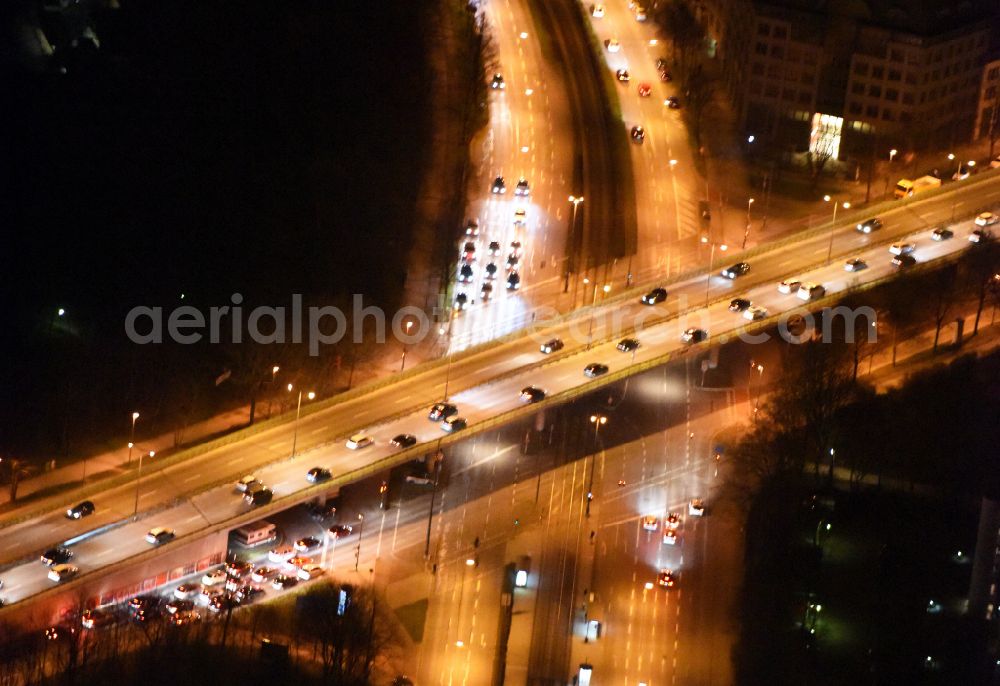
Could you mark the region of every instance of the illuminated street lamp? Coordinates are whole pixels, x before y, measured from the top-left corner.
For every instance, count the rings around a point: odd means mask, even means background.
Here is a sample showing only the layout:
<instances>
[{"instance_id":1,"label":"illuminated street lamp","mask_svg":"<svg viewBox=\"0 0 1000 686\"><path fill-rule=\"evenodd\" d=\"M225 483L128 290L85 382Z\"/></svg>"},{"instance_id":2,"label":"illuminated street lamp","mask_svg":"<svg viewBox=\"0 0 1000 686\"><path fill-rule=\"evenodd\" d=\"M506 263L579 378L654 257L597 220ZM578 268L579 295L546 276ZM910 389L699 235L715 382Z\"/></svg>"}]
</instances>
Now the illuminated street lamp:
<instances>
[{"instance_id":1,"label":"illuminated street lamp","mask_svg":"<svg viewBox=\"0 0 1000 686\"><path fill-rule=\"evenodd\" d=\"M759 406L759 402L764 368L762 364L758 364L751 360L750 365L750 372L748 375L748 402L749 404L751 391L750 389L752 374L755 370L758 374L758 382L757 391L751 414L752 419L756 422Z\"/></svg>"},{"instance_id":2,"label":"illuminated street lamp","mask_svg":"<svg viewBox=\"0 0 1000 686\"><path fill-rule=\"evenodd\" d=\"M711 242L710 259L710 266L706 278L706 307L707 307L709 300L711 280L714 269L714 254L717 246L721 252L728 250L728 245L724 243L718 244L714 242ZM700 239L702 243L709 243L708 236L704 236Z\"/></svg>"},{"instance_id":3,"label":"illuminated street lamp","mask_svg":"<svg viewBox=\"0 0 1000 686\"><path fill-rule=\"evenodd\" d=\"M956 172L956 177L960 177L961 167L961 162L960 159L957 163ZM956 155L950 152L947 157L949 161L954 161L958 159Z\"/></svg>"},{"instance_id":4,"label":"illuminated street lamp","mask_svg":"<svg viewBox=\"0 0 1000 686\"><path fill-rule=\"evenodd\" d=\"M586 496L586 516L590 517L590 506L593 499L593 491L597 456L595 452L591 465L591 471L589 481L588 490ZM607 423L608 419L606 416L599 414L590 415L590 422L594 425L595 431L595 451L599 443L599 432L601 427Z\"/></svg>"},{"instance_id":5,"label":"illuminated street lamp","mask_svg":"<svg viewBox=\"0 0 1000 686\"><path fill-rule=\"evenodd\" d=\"M593 291L592 306L588 332L588 340L587 349L589 350L592 344L592 338L594 321L596 314L596 302L598 290L598 285L595 279ZM606 297L611 290L611 284L605 284L601 289ZM585 277L582 282L586 285L590 283L590 279Z\"/></svg>"},{"instance_id":6,"label":"illuminated street lamp","mask_svg":"<svg viewBox=\"0 0 1000 686\"><path fill-rule=\"evenodd\" d=\"M751 223L751 207L755 200L755 199L751 197L748 199L747 208L746 225L744 237L741 249L745 249L748 239Z\"/></svg>"},{"instance_id":7,"label":"illuminated street lamp","mask_svg":"<svg viewBox=\"0 0 1000 686\"><path fill-rule=\"evenodd\" d=\"M408 347L404 341L403 348L401 358L401 365L400 372L402 373L405 368L405 364ZM409 337L410 331L414 323L411 319L405 322L405 332L407 337Z\"/></svg>"},{"instance_id":8,"label":"illuminated street lamp","mask_svg":"<svg viewBox=\"0 0 1000 686\"><path fill-rule=\"evenodd\" d=\"M569 242L571 246L574 245L574 236L576 224L578 205L584 202L584 196L568 195L568 202L573 203L572 216L569 233ZM564 293L568 293L569 287L569 279L570 269L568 263L564 277ZM574 288L574 307L575 303L576 292ZM574 264L574 268L578 265ZM567 255L567 260L570 258Z\"/></svg>"},{"instance_id":9,"label":"illuminated street lamp","mask_svg":"<svg viewBox=\"0 0 1000 686\"><path fill-rule=\"evenodd\" d=\"M135 425L140 415L138 411L134 411L131 415L131 425L130 436L128 444L129 451L128 454L128 467L131 463L131 453L133 445L134 439L134 435Z\"/></svg>"},{"instance_id":10,"label":"illuminated street lamp","mask_svg":"<svg viewBox=\"0 0 1000 686\"><path fill-rule=\"evenodd\" d=\"M139 455L139 462L137 474L135 494L134 504L133 521L137 519L137 513L142 472L143 458L146 454L143 450ZM148 456L152 459L155 455L155 451L151 450L148 452ZM130 441L129 445L130 451L134 444Z\"/></svg>"},{"instance_id":11,"label":"illuminated street lamp","mask_svg":"<svg viewBox=\"0 0 1000 686\"><path fill-rule=\"evenodd\" d=\"M356 549L356 554L355 571L358 571L362 539L364 519L365 519L364 514L358 514L359 526L359 534L358 541Z\"/></svg>"},{"instance_id":12,"label":"illuminated street lamp","mask_svg":"<svg viewBox=\"0 0 1000 686\"><path fill-rule=\"evenodd\" d=\"M303 395L303 391L300 389L298 393L297 402L297 406L293 432L293 442L292 446L291 457L295 457L297 442L297 435L302 399ZM317 396L314 392L311 391L306 394L307 399L311 401ZM287 387L288 392L292 392L293 388L293 384L289 383Z\"/></svg>"},{"instance_id":13,"label":"illuminated street lamp","mask_svg":"<svg viewBox=\"0 0 1000 686\"><path fill-rule=\"evenodd\" d=\"M888 195L888 187L890 179L891 172L891 168L894 158L898 153L897 149L894 148L889 150L889 155L888 159L889 165L889 169L887 170L884 190L882 195Z\"/></svg>"},{"instance_id":14,"label":"illuminated street lamp","mask_svg":"<svg viewBox=\"0 0 1000 686\"><path fill-rule=\"evenodd\" d=\"M836 225L837 208L842 206L846 210L851 207L850 201L841 203L835 201L828 195L824 195L823 199L826 202L833 202L833 217L831 223L830 237L828 251L827 263L829 264L832 258L832 252L834 236L834 232Z\"/></svg>"}]
</instances>

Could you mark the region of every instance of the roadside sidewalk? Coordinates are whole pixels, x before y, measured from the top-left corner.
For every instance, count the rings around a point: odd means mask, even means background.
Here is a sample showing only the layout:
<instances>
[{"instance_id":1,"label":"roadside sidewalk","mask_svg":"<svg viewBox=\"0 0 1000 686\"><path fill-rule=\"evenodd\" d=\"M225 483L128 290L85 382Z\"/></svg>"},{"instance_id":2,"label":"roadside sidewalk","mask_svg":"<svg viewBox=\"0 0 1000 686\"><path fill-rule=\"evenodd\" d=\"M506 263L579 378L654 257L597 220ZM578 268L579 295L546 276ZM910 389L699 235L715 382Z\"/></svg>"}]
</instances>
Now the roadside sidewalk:
<instances>
[{"instance_id":1,"label":"roadside sidewalk","mask_svg":"<svg viewBox=\"0 0 1000 686\"><path fill-rule=\"evenodd\" d=\"M90 455L68 458L61 467L57 459L45 463L40 472L19 482L16 503L10 504L10 487L0 488L0 514L9 515L20 509L33 507L39 498L53 495L63 490L120 474L137 467L139 454L154 451L158 458L218 437L247 426L249 421L249 405L244 405L220 413L184 427L178 427L151 437L144 436L140 418L129 465L128 434L124 432L119 438L121 447ZM359 363L353 375L352 387L400 373L403 345L394 342L383 347L378 355ZM432 336L429 341L413 346L406 346L406 369L437 357L439 340ZM277 407L271 412L265 403L258 402L257 419L261 420L281 414L281 409ZM345 370L342 374L345 383L348 375Z\"/></svg>"},{"instance_id":2,"label":"roadside sidewalk","mask_svg":"<svg viewBox=\"0 0 1000 686\"><path fill-rule=\"evenodd\" d=\"M20 506L29 506L35 498L51 494L61 488L115 475L137 466L140 453L153 451L159 456L245 426L249 419L249 406L244 406L211 417L180 430L176 429L150 438L143 438L141 432L136 436L129 463L128 435L122 436L120 448L72 461L60 468L55 460L50 461L41 473L19 482L17 503L10 505L10 488L0 489L0 510L7 514L16 510Z\"/></svg>"},{"instance_id":3,"label":"roadside sidewalk","mask_svg":"<svg viewBox=\"0 0 1000 686\"><path fill-rule=\"evenodd\" d=\"M874 385L878 392L884 392L905 383L906 379L913 374L938 365L947 364L964 355L973 354L985 354L1000 346L1000 322L994 318L991 310L985 309L981 318L978 334L972 334L975 318L974 310L960 317L955 317L941 329L937 354L933 354L934 329L930 328L897 344L896 365L892 365L892 350L891 343L884 348L880 347L865 361L859 364L858 379L865 379ZM958 319L963 319L963 334L961 344L956 346Z\"/></svg>"}]
</instances>

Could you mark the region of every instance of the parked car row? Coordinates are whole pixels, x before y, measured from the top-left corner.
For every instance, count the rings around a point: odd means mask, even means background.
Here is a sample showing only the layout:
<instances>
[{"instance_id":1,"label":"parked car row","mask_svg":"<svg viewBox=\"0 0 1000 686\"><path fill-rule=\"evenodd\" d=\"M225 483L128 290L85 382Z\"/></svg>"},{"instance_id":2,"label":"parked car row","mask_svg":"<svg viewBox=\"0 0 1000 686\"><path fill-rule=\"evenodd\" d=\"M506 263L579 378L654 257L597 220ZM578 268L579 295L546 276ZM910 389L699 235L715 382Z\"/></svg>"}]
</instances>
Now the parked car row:
<instances>
[{"instance_id":1,"label":"parked car row","mask_svg":"<svg viewBox=\"0 0 1000 686\"><path fill-rule=\"evenodd\" d=\"M461 287L473 284L481 274L479 296L482 302L490 301L494 293L494 282L500 277L504 278L507 292L520 290L522 278L520 272L521 244L516 235L505 252L501 240L490 240L483 251L477 241L480 231L478 219L468 219L465 230L465 237L460 249L456 280L460 286L453 303L454 311L462 311L475 303L475 295ZM513 215L513 226L516 230L525 227L528 221L527 210L520 206L515 208ZM514 189L515 198L527 199L531 192L530 185L526 178L520 177ZM492 195L504 195L507 191L507 182L501 174L494 179L490 189Z\"/></svg>"},{"instance_id":2,"label":"parked car row","mask_svg":"<svg viewBox=\"0 0 1000 686\"><path fill-rule=\"evenodd\" d=\"M134 597L120 606L109 606L87 610L82 614L81 623L84 629L93 630L128 621L143 623L156 620L164 620L175 626L188 625L202 620L199 608L203 607L211 613L220 613L252 602L264 594L266 585L278 591L294 586L299 582L311 580L323 575L324 569L305 555L318 549L321 543L311 536L297 541L288 548L272 550L267 559L273 566L253 564L241 559L230 560L226 565L207 570L198 581L184 582L164 595L150 594ZM330 532L342 536L345 529L348 535L351 527L333 527Z\"/></svg>"}]
</instances>

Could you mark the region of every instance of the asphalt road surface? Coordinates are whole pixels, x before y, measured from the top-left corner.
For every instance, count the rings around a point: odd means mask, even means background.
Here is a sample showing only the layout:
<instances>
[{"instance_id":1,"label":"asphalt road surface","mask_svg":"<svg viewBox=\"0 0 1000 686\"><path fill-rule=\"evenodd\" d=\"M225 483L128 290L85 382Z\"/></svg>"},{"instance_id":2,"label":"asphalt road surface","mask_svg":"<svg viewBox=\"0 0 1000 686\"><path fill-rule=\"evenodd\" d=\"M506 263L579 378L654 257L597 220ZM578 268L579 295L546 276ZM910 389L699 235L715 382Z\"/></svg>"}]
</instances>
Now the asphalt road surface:
<instances>
[{"instance_id":1,"label":"asphalt road surface","mask_svg":"<svg viewBox=\"0 0 1000 686\"><path fill-rule=\"evenodd\" d=\"M712 274L673 286L667 303L649 308L633 300L612 303L595 311L594 321L584 316L559 325L542 336L559 335L568 345L559 355L543 356L530 338L516 340L454 363L450 372L451 397L471 426L521 405L518 395L523 387L534 384L553 395L589 383L582 370L588 363L600 361L615 371L685 347L679 336L687 327L700 326L719 342L738 334L745 320L727 310L730 297L745 296L775 315L803 304L793 295L781 295L774 286L779 279L791 277L823 284L830 293L893 273L887 244L902 238L915 243L917 262L976 247L968 242L971 219L954 224L955 238L941 242L931 241L928 228L944 220L952 211L952 202L967 203L971 200L960 195L943 197L922 205L906 205L885 216L886 229L866 236L850 228L833 233L835 261L825 265L830 237L818 236L755 257L749 275L733 281ZM92 546L98 556L78 555L76 561L85 572L128 557L142 547L140 533L153 526L171 526L180 534L196 531L209 522L221 522L244 511L228 480L252 470L281 497L306 488L304 473L317 464L343 474L393 452L387 441L398 433L411 433L430 446L442 433L438 425L427 420L425 407L442 396L447 367L443 366L406 378L366 396L302 418L298 426L298 444L305 452L289 461L292 427L286 424L166 470L157 470L154 459L147 463L139 495L140 522L98 533L79 545ZM0 557L9 562L31 556L53 544L128 518L134 510L135 487L125 486L94 496L98 514L76 522L63 517L64 501L48 515L0 530ZM49 584L31 557L28 562L3 571L5 600L15 603ZM614 350L619 335L613 331L616 320L625 331L639 325L641 346L633 355ZM346 450L341 438L365 427L375 436L375 445L360 451ZM859 272L844 272L842 256L864 257L869 267ZM995 199L994 181L974 188L977 205ZM669 315L693 307L680 318ZM800 265L820 265L802 272ZM710 307L697 307L707 298ZM592 332L593 346L586 349Z\"/></svg>"}]
</instances>

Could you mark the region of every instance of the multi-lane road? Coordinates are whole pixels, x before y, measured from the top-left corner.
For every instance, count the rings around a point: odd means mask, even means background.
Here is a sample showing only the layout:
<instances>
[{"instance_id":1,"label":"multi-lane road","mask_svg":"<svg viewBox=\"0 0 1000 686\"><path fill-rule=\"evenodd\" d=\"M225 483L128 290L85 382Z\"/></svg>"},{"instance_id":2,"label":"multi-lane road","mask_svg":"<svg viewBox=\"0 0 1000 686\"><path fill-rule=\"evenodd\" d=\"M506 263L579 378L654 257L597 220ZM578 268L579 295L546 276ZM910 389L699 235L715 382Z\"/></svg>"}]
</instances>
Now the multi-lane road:
<instances>
[{"instance_id":1,"label":"multi-lane road","mask_svg":"<svg viewBox=\"0 0 1000 686\"><path fill-rule=\"evenodd\" d=\"M649 308L632 299L617 301L555 326L535 338L525 337L456 360L454 364L428 368L363 396L301 418L297 428L299 446L312 449L292 460L287 459L295 427L286 424L164 470L156 470L155 460L148 463L139 494L141 522L96 534L82 544L95 552L75 558L84 573L131 556L145 526L170 526L183 535L241 514L244 508L226 480L255 469L280 499L306 489L305 472L312 466L325 465L341 476L395 453L388 440L398 433L411 433L430 449L444 433L426 418L426 406L442 397L446 376L452 400L472 427L523 406L518 397L521 389L534 384L554 396L594 382L583 375L583 367L592 362L606 363L613 374L684 349L679 334L690 325L705 329L717 340L738 334L746 320L728 310L729 299L740 295L776 314L803 305L795 296L778 294L774 284L787 277L820 283L833 295L852 285L891 275L888 243L903 237L918 244L914 256L920 262L974 247L966 240L973 227L971 219L954 224L955 238L941 242L931 241L928 228L950 218L954 205L980 204L997 200L996 183L991 181L919 204L905 205L885 215L886 229L866 236L847 226L833 234L835 261L825 265L831 237L823 233L754 257L750 274L733 282L714 273L673 284L667 303ZM77 523L63 518L64 501L54 500L51 513L0 530L0 556L8 563L92 529L129 518L134 509L135 487L127 485L93 495L98 513ZM50 585L33 560L3 571L5 599L11 603L21 600ZM356 452L346 449L340 440L362 427L374 434L376 445ZM633 355L616 351L618 337L635 328L642 345ZM558 336L567 344L563 352L548 356L539 353L537 339ZM861 272L844 272L842 257L863 256L869 267Z\"/></svg>"},{"instance_id":2,"label":"multi-lane road","mask_svg":"<svg viewBox=\"0 0 1000 686\"><path fill-rule=\"evenodd\" d=\"M652 22L638 22L624 3L609 4L603 17L590 19L600 40L616 38L622 49L605 55L607 70L628 69L632 79L618 88L624 129L640 124L646 131L645 144L631 146L638 224L636 255L604 264L602 255L581 255L579 260L598 264L594 268L573 273L571 289L565 294L563 279L567 229L574 218L574 205L568 201L570 195L580 196L583 189L572 187L573 135L567 86L553 76L557 67L545 61L531 16L523 0L504 0L483 5L498 46L498 62L505 88L492 90L490 126L479 154L478 187L473 189L468 214L480 222L480 236L460 240L455 257L460 261L466 239L477 247L471 281L457 280L461 264L456 264L456 294L463 293L470 304L451 322L450 349L461 350L528 325L539 307L546 306L565 311L603 296L605 283L615 291L632 282L642 282L654 275L671 276L707 260L708 256L696 239L701 234L698 213L700 183L679 111L666 107L665 98L677 95L674 83L661 83L655 61L666 54ZM524 250L518 264L520 288L513 292L506 290L506 262L512 240L521 242ZM515 184L522 175L532 185L530 198L514 196ZM504 176L507 188L504 194L491 193L494 177ZM524 226L514 226L514 211L523 208L528 216ZM495 240L500 244L501 254L492 257L487 247ZM650 97L638 95L639 84L650 84ZM497 268L496 278L487 278L486 266L492 262ZM481 295L484 284L493 290L487 301ZM576 207L581 216L588 208L585 199Z\"/></svg>"},{"instance_id":3,"label":"multi-lane road","mask_svg":"<svg viewBox=\"0 0 1000 686\"><path fill-rule=\"evenodd\" d=\"M572 193L570 169L573 157L569 107L565 90L542 55L530 14L523 0L499 0L482 5L496 46L496 70L502 78L503 88L490 88L490 124L480 145L472 150L479 163L467 211L470 219L479 221L479 236L464 236L456 247L456 262L463 261L464 243L471 241L477 250L474 258L468 262L473 272L470 281L456 279L454 297L464 293L468 304L451 322L450 349L460 350L514 331L529 321L531 303L556 296L565 245L567 207L566 198ZM508 290L507 281L510 271L517 271L520 288ZM516 264L507 269L514 241L521 244ZM505 193L492 193L495 177L505 178ZM529 185L529 195L516 195L516 186L522 177ZM525 210L525 222L516 225L514 221L516 209ZM490 254L489 245L495 241L499 247L497 255ZM490 279L487 265L496 266L495 276ZM493 290L487 298L483 293L484 285Z\"/></svg>"},{"instance_id":4,"label":"multi-lane road","mask_svg":"<svg viewBox=\"0 0 1000 686\"><path fill-rule=\"evenodd\" d=\"M506 653L506 684L566 683L580 662L591 662L602 684L728 683L728 653L732 629L730 604L737 586L739 541L727 516L711 510L702 518L687 517L687 504L693 496L712 504L721 476L711 448L715 431L735 420L735 406L709 414L707 398L685 394L684 365L645 373L640 385L660 390L631 396L607 413L609 446L587 434L580 447L597 451L562 463L557 457L562 427L556 428L551 446L523 455L515 427L468 441L447 459L458 468L444 491L431 551L436 570L418 668L421 684L487 684L500 641L504 568L509 562L529 570L527 587L514 589L510 635ZM672 546L662 543L662 525L655 533L641 529L640 516L653 514L659 523L672 511L681 513L678 541ZM679 583L674 589L645 588L666 566L675 571ZM584 640L589 619L601 621L600 638ZM598 398L583 400L575 411L586 416ZM595 495L589 517L585 509L588 489ZM546 443L548 425L531 436ZM643 404L648 415L644 420L635 416Z\"/></svg>"},{"instance_id":5,"label":"multi-lane road","mask_svg":"<svg viewBox=\"0 0 1000 686\"><path fill-rule=\"evenodd\" d=\"M622 69L628 72L629 82L617 82L624 128L640 126L645 130L644 143L632 145L638 219L638 245L635 257L615 266L613 273L605 274L617 289L630 270L636 280L644 281L654 274L669 276L691 268L707 258L698 248L697 238L701 235L698 201L705 198L680 110L666 106L666 98L680 96L676 83L661 81L656 61L670 57L664 40L658 38L657 27L652 20L638 21L634 10L625 2L604 3L604 16L592 17L593 27L602 45L609 40L616 40L620 49L612 53L606 47L604 55L609 72L613 75ZM649 96L639 95L641 86L649 86ZM681 95L680 105L685 106Z\"/></svg>"}]
</instances>

